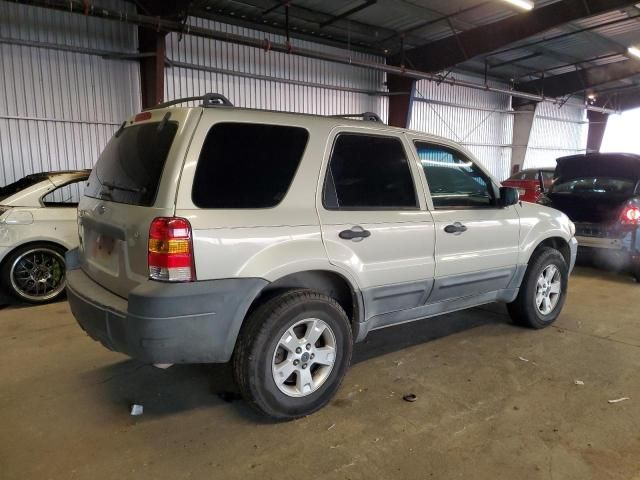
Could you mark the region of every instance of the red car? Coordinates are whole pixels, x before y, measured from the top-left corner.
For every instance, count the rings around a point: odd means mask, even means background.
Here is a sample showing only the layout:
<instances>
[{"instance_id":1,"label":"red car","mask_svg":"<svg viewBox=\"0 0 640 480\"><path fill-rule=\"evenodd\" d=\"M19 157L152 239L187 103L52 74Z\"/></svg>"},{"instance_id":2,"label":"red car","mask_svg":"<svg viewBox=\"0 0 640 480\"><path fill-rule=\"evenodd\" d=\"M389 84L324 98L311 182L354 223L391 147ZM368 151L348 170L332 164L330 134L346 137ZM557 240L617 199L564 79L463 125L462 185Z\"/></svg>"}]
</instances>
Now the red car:
<instances>
[{"instance_id":1,"label":"red car","mask_svg":"<svg viewBox=\"0 0 640 480\"><path fill-rule=\"evenodd\" d=\"M529 202L536 203L541 195L551 187L555 169L525 169L513 175L502 183L504 186L517 188L520 194L520 200Z\"/></svg>"}]
</instances>

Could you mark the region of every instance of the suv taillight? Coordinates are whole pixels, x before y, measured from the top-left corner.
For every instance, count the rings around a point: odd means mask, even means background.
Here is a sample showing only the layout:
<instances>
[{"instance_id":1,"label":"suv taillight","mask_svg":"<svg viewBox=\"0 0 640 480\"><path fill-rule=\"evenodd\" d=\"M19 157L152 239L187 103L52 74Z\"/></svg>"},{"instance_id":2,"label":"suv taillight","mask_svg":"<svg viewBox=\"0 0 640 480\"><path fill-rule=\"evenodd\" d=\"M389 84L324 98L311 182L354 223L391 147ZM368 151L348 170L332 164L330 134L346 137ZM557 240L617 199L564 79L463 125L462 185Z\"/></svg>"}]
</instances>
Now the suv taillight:
<instances>
[{"instance_id":1,"label":"suv taillight","mask_svg":"<svg viewBox=\"0 0 640 480\"><path fill-rule=\"evenodd\" d=\"M620 223L627 225L640 225L640 207L633 205L626 205L622 211L620 217Z\"/></svg>"},{"instance_id":2,"label":"suv taillight","mask_svg":"<svg viewBox=\"0 0 640 480\"><path fill-rule=\"evenodd\" d=\"M187 219L176 217L158 217L152 221L149 232L148 255L149 279L176 282L196 281L196 277L194 265L192 236L191 226Z\"/></svg>"}]
</instances>

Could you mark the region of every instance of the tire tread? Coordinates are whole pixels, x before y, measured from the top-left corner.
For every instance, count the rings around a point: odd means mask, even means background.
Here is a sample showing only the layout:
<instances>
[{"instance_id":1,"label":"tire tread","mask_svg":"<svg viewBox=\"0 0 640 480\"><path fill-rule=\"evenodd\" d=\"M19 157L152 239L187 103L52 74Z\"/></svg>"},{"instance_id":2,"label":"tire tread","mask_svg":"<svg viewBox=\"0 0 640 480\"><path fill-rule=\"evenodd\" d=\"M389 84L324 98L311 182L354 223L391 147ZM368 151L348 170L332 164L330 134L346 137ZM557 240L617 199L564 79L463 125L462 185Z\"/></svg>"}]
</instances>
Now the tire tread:
<instances>
[{"instance_id":1,"label":"tire tread","mask_svg":"<svg viewBox=\"0 0 640 480\"><path fill-rule=\"evenodd\" d=\"M342 318L348 320L345 311L336 300L325 295L306 289L288 290L280 295L268 300L253 311L245 321L238 337L232 360L232 366L236 382L242 396L249 405L255 410L276 419L291 419L311 414L321 408L322 404L302 415L284 415L280 412L270 409L266 402L262 401L257 390L252 388L256 383L250 374L250 364L253 360L252 353L253 348L258 341L268 338L272 326L270 320L275 318L302 302L307 302L319 300L329 303L341 312ZM349 342L353 343L350 325L348 325ZM339 378L336 388L341 384L343 378Z\"/></svg>"},{"instance_id":2,"label":"tire tread","mask_svg":"<svg viewBox=\"0 0 640 480\"><path fill-rule=\"evenodd\" d=\"M530 282L537 282L537 276L531 272L537 272L540 267L552 258L558 261L562 270L564 283L568 276L568 268L565 260L561 253L556 249L552 247L539 247L533 254L529 261L518 295L514 301L506 305L510 316L513 322L518 325L534 329L541 329L553 323L561 311L567 294L566 289L562 292L561 303L556 307L555 316L549 321L544 321L539 318L534 310L535 308L530 302L530 295L529 288Z\"/></svg>"}]
</instances>

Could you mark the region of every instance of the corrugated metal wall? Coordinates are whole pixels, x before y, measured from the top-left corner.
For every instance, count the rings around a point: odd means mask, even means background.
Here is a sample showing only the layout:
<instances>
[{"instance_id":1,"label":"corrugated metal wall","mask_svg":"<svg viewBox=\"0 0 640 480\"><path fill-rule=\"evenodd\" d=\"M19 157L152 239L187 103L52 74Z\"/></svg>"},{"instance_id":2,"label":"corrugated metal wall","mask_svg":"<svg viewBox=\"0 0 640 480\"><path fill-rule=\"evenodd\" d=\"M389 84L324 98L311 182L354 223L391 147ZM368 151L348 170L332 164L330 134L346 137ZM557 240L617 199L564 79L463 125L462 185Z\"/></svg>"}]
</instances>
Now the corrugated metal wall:
<instances>
[{"instance_id":1,"label":"corrugated metal wall","mask_svg":"<svg viewBox=\"0 0 640 480\"><path fill-rule=\"evenodd\" d=\"M410 128L451 139L465 146L499 179L507 178L510 170L513 117L510 112L511 96L466 88L459 86L430 82L425 80L417 82L410 123ZM461 80L480 82L478 78L462 75L455 75Z\"/></svg>"},{"instance_id":2,"label":"corrugated metal wall","mask_svg":"<svg viewBox=\"0 0 640 480\"><path fill-rule=\"evenodd\" d=\"M40 171L91 167L113 132L124 119L140 109L140 86L138 62L103 58L99 53L116 52L137 52L137 31L135 27L122 23L98 19L0 1L0 185L4 185L27 174ZM111 8L128 9L133 7L128 3L103 0L102 5ZM62 45L90 53L82 53L61 49ZM26 46L35 42L40 46Z\"/></svg>"},{"instance_id":3,"label":"corrugated metal wall","mask_svg":"<svg viewBox=\"0 0 640 480\"><path fill-rule=\"evenodd\" d=\"M136 27L125 24L0 1L0 186L32 172L92 166L112 133L122 120L140 109L140 82L138 61L108 58L108 53L137 53ZM385 74L376 71L185 35L169 34L167 38L168 67L165 72L166 98L170 99L213 91L225 94L238 106L321 114L376 112L386 121L388 114L388 99L385 95ZM507 178L510 168L513 119L510 96L421 80L418 85L410 122L410 128L450 138L467 146L497 178ZM580 108L543 103L538 105L524 167L555 165L555 157L585 151L587 130L586 113ZM284 37L202 19L189 18L189 24L284 43ZM292 45L381 62L383 58L320 45L294 39ZM118 9L134 8L132 4L114 0L103 0L105 6ZM479 81L472 77L456 74L459 79Z\"/></svg>"},{"instance_id":4,"label":"corrugated metal wall","mask_svg":"<svg viewBox=\"0 0 640 480\"><path fill-rule=\"evenodd\" d=\"M588 124L586 112L583 108L566 105L561 107L545 102L537 104L529 142L523 168L546 167L554 168L558 157L580 153L585 153L588 133Z\"/></svg>"},{"instance_id":5,"label":"corrugated metal wall","mask_svg":"<svg viewBox=\"0 0 640 480\"><path fill-rule=\"evenodd\" d=\"M198 95L208 92L223 93L237 106L326 115L370 111L377 113L386 121L387 115L387 98L380 95L384 88L384 74L367 69L317 60L276 52L185 35L180 40L178 34L170 34L167 38L167 56L172 66L165 71L166 99ZM189 18L191 25L262 39L267 38L272 42L284 43L284 37L198 18ZM293 47L308 48L348 56L348 51L303 41L292 38ZM384 58L352 52L354 57L375 61L384 62Z\"/></svg>"}]
</instances>

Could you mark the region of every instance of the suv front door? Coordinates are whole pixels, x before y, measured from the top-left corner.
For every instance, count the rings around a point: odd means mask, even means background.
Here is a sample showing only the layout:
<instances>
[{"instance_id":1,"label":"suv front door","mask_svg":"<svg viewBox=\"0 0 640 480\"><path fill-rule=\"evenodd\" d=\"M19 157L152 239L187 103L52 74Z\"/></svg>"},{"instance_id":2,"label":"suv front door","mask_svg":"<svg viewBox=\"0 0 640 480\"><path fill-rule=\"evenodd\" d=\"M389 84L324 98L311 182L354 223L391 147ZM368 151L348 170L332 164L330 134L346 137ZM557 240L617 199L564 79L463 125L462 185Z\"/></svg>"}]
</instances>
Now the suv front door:
<instances>
[{"instance_id":1,"label":"suv front door","mask_svg":"<svg viewBox=\"0 0 640 480\"><path fill-rule=\"evenodd\" d=\"M516 274L519 249L520 218L514 206L504 208L499 205L498 190L489 176L469 157L451 146L413 139L426 184L429 204L435 225L436 248L435 253L435 285L429 301L434 302L455 298L498 292L509 287Z\"/></svg>"},{"instance_id":2,"label":"suv front door","mask_svg":"<svg viewBox=\"0 0 640 480\"><path fill-rule=\"evenodd\" d=\"M329 260L334 265L350 273L356 278L363 293L366 318L415 307L425 302L433 284L434 268L434 226L423 195L418 195L414 179L419 178L419 171L407 152L411 147L404 136L395 132L353 128L335 129L329 139L329 147L321 175L317 201L323 240Z\"/></svg>"}]
</instances>

